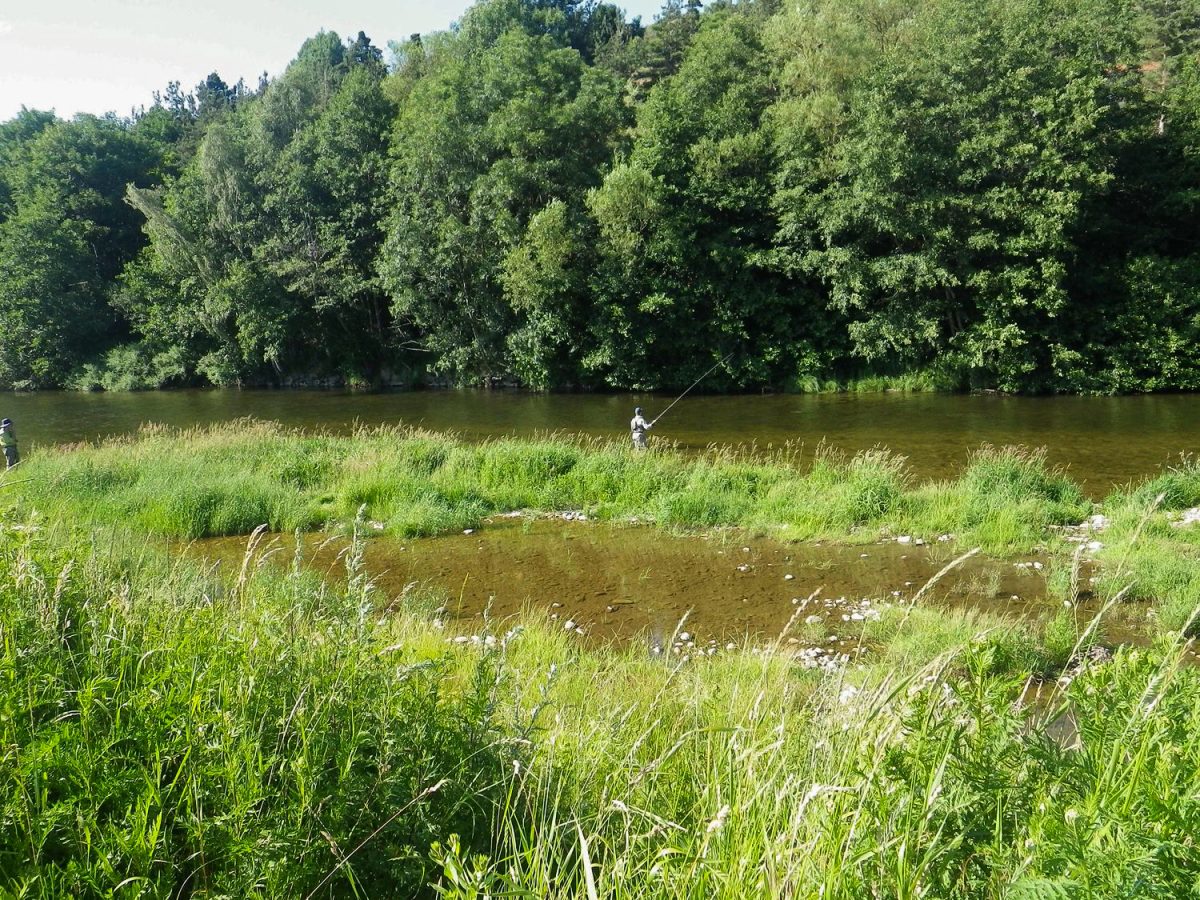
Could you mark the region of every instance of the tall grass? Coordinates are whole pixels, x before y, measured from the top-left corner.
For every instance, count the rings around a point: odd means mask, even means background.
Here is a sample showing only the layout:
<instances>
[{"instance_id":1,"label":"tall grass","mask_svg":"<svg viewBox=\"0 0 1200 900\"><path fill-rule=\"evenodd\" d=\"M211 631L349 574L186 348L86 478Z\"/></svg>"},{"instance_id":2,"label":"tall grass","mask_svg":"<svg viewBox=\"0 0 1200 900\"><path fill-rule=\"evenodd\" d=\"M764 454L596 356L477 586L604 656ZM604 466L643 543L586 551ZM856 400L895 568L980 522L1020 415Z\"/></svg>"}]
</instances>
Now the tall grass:
<instances>
[{"instance_id":1,"label":"tall grass","mask_svg":"<svg viewBox=\"0 0 1200 900\"><path fill-rule=\"evenodd\" d=\"M55 517L131 525L150 533L182 538L247 533L262 523L281 531L348 523L360 508L391 533L411 537L476 527L486 515L517 509L582 509L603 518L637 517L671 527L743 526L784 537L874 540L882 535L954 533L993 552L1024 550L1044 540L1050 525L1077 521L1090 510L1076 486L1045 467L1044 455L1019 449L984 449L957 480L934 486L913 486L902 458L880 449L847 456L823 449L807 460L788 453L758 456L720 449L692 457L667 450L639 454L622 445L556 436L469 444L444 435L397 429L365 430L351 437L307 436L262 423L242 422L227 426L182 432L150 428L135 438L30 456L18 497Z\"/></svg>"},{"instance_id":2,"label":"tall grass","mask_svg":"<svg viewBox=\"0 0 1200 900\"><path fill-rule=\"evenodd\" d=\"M491 706L496 660L482 657L466 668L448 663L438 647L411 636L412 623L403 616L377 621L369 586L358 580L354 591L331 591L296 569L283 578L263 580L252 565L232 584L121 543L66 556L52 540L24 540L6 529L0 559L5 588L0 607L0 896L110 896L301 897L336 872L324 894L419 892L430 876L427 845L449 829L484 847L499 763L498 725ZM370 852L352 852L370 837Z\"/></svg>"},{"instance_id":3,"label":"tall grass","mask_svg":"<svg viewBox=\"0 0 1200 900\"><path fill-rule=\"evenodd\" d=\"M361 547L352 543L343 588L315 581L295 559L290 569L265 565L254 536L239 572L222 579L111 530L44 528L8 518L0 536L0 895L254 897L441 896L951 898L1094 897L1186 897L1200 875L1193 835L1200 820L1200 671L1181 663L1187 644L1128 651L1029 702L1027 676L1039 666L1030 636L1003 620L899 608L863 626L869 661L830 672L802 669L780 643L713 656L657 656L631 645L590 651L542 617L494 624L460 644L454 628L429 617L421 598L379 596L360 568Z\"/></svg>"}]
</instances>

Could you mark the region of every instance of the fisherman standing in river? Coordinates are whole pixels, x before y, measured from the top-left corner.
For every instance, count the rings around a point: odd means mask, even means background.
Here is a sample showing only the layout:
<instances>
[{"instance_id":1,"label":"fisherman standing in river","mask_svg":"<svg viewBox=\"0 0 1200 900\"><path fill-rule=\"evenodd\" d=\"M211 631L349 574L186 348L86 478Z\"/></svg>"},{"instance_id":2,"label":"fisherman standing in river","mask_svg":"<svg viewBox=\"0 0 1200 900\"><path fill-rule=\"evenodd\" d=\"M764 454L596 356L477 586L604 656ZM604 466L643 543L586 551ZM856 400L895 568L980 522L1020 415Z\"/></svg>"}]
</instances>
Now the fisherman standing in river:
<instances>
[{"instance_id":1,"label":"fisherman standing in river","mask_svg":"<svg viewBox=\"0 0 1200 900\"><path fill-rule=\"evenodd\" d=\"M644 450L648 448L648 438L647 433L649 429L653 427L653 423L644 420L642 407L635 408L633 417L630 424L632 441L635 449Z\"/></svg>"},{"instance_id":2,"label":"fisherman standing in river","mask_svg":"<svg viewBox=\"0 0 1200 900\"><path fill-rule=\"evenodd\" d=\"M12 469L20 460L17 444L17 440L11 419L3 418L0 422L0 446L3 450L6 461L6 469Z\"/></svg>"}]
</instances>

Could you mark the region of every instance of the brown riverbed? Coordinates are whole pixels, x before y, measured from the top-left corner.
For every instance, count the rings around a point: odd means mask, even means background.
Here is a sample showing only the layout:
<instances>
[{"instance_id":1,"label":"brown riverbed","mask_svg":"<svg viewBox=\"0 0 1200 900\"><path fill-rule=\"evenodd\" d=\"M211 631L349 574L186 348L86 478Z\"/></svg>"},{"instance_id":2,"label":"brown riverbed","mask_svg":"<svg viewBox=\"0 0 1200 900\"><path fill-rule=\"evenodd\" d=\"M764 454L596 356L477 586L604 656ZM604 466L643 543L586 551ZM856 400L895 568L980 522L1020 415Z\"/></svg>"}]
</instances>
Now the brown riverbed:
<instances>
[{"instance_id":1,"label":"brown riverbed","mask_svg":"<svg viewBox=\"0 0 1200 900\"><path fill-rule=\"evenodd\" d=\"M501 619L529 609L572 623L593 637L669 636L686 613L688 630L704 639L732 640L773 638L799 610L827 619L831 629L854 629L856 621L841 619L874 604L908 602L943 566L967 550L950 541L926 544L890 542L863 545L787 544L730 530L679 537L651 527L556 518L495 519L473 533L412 540L375 535L366 542L363 564L385 603L415 583L441 594L457 632L477 631L485 614ZM922 604L968 607L1020 617L1040 617L1050 611L1039 555L1004 561L975 556L949 572L921 597ZM347 537L302 536L307 564L331 577L344 577ZM202 540L191 545L191 552L235 573L241 565L248 540L243 537ZM261 549L276 548L272 558L284 564L295 552L293 536L268 537Z\"/></svg>"}]
</instances>

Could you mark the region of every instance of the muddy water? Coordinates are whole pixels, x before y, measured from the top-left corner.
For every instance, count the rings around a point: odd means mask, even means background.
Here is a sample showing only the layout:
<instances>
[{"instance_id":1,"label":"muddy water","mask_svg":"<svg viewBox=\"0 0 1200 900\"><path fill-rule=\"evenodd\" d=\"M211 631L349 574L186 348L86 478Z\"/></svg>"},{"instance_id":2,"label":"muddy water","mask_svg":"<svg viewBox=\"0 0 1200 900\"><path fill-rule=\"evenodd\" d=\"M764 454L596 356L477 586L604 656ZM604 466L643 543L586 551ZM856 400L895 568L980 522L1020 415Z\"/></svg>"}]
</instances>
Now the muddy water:
<instances>
[{"instance_id":1,"label":"muddy water","mask_svg":"<svg viewBox=\"0 0 1200 900\"><path fill-rule=\"evenodd\" d=\"M773 638L799 610L798 620L818 614L831 630L861 628L856 621L842 619L864 609L861 600L898 603L910 599L928 580L963 550L951 544L790 545L733 533L680 537L651 528L559 520L497 520L474 533L409 541L376 536L367 541L364 565L387 602L412 582L437 589L463 634L478 629L483 614L504 619L525 609L543 611L596 637L669 636L686 613L688 630L707 639ZM921 603L948 604L1022 616L1046 613L1045 582L1035 568L975 557L950 573L922 596ZM345 538L303 537L308 564L332 577L344 576ZM236 573L247 545L243 537L196 542L192 551ZM277 537L275 560L288 561L293 557L293 537Z\"/></svg>"},{"instance_id":2,"label":"muddy water","mask_svg":"<svg viewBox=\"0 0 1200 900\"><path fill-rule=\"evenodd\" d=\"M996 396L866 394L848 395L690 396L670 411L655 430L656 439L676 442L685 449L753 442L762 447L793 442L810 450L823 442L849 452L882 445L906 456L919 479L952 477L981 443L1046 446L1052 463L1064 466L1096 497L1113 485L1148 476L1181 452L1200 448L1200 395L1024 398ZM668 405L670 397L643 395L580 395L474 391L427 391L379 394L299 391L239 391L229 390L112 394L9 394L0 399L0 415L14 417L24 446L77 441L133 432L145 421L187 426L211 424L248 416L279 421L294 427L345 432L356 424L406 424L456 432L471 440L506 434L525 435L554 430L624 439L634 405L644 406L651 417Z\"/></svg>"}]
</instances>

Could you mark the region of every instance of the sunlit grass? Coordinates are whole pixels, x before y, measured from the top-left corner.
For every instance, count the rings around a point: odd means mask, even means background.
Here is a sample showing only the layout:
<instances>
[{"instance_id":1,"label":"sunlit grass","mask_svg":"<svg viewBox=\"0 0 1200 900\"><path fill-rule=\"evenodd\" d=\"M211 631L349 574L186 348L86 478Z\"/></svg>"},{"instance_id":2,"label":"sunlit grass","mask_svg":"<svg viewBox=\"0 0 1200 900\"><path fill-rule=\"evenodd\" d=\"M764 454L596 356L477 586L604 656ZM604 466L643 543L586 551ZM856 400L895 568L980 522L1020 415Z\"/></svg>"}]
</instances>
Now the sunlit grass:
<instances>
[{"instance_id":1,"label":"sunlit grass","mask_svg":"<svg viewBox=\"0 0 1200 900\"><path fill-rule=\"evenodd\" d=\"M1043 454L1017 449L983 449L956 479L932 485L914 485L903 458L880 449L847 456L823 449L806 458L791 450L754 454L718 448L697 457L666 450L639 454L620 444L553 436L526 440L500 439L472 445L449 436L402 429L376 429L345 437L311 437L263 423L242 422L228 426L182 432L151 428L133 439L31 455L18 491L27 502L55 516L134 525L148 532L178 538L247 533L261 523L280 531L346 524L361 510L389 532L404 536L439 534L475 527L488 515L518 509L582 509L599 518L636 517L672 528L746 527L784 539L873 540L888 534L955 535L997 554L1025 550L1045 540L1050 526L1079 520L1090 508L1075 485L1046 467Z\"/></svg>"},{"instance_id":2,"label":"sunlit grass","mask_svg":"<svg viewBox=\"0 0 1200 900\"><path fill-rule=\"evenodd\" d=\"M120 529L38 525L9 517L0 530L0 866L0 892L20 896L429 896L730 897L930 897L1117 896L1134 877L1153 896L1185 896L1200 870L1189 843L1200 805L1192 786L1200 760L1200 672L1182 662L1185 645L1119 651L1115 661L1087 669L1066 687L1045 684L1036 703L1026 699L1032 676L1054 669L1037 629L977 613L897 606L841 630L869 649L861 660L827 670L803 668L783 638L710 654L651 653L641 641L595 649L532 611L518 621L456 623L435 618L436 597L379 595L361 567L361 540L349 543L344 580L322 583L292 558L291 543L251 540L243 564L223 574L174 558Z\"/></svg>"}]
</instances>

